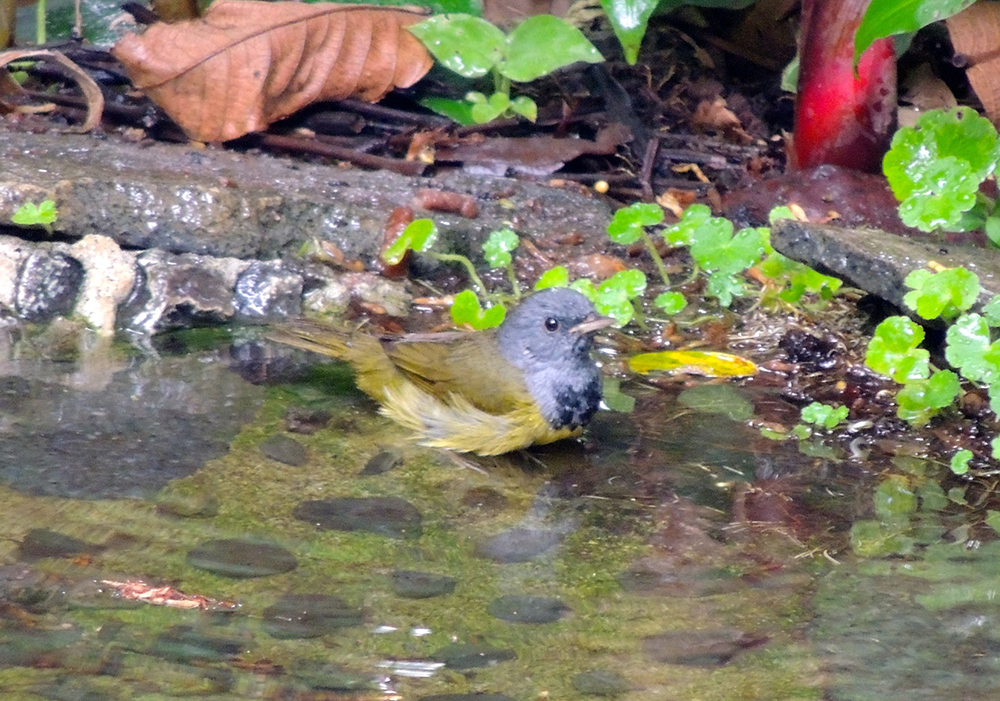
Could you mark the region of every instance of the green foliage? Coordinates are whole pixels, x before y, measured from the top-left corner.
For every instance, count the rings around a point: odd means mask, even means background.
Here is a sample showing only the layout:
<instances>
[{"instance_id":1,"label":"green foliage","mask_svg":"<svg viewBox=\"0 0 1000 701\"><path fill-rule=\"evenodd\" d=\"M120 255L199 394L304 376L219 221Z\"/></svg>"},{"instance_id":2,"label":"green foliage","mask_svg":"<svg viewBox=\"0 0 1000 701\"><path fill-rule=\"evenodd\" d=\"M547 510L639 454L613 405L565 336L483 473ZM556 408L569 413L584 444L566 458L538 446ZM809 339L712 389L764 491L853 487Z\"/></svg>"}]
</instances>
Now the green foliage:
<instances>
[{"instance_id":1,"label":"green foliage","mask_svg":"<svg viewBox=\"0 0 1000 701\"><path fill-rule=\"evenodd\" d=\"M453 322L458 325L468 324L476 329L484 329L499 326L504 320L506 313L505 305L499 304L483 309L477 296L473 291L467 289L456 295L450 311Z\"/></svg>"},{"instance_id":2,"label":"green foliage","mask_svg":"<svg viewBox=\"0 0 1000 701\"><path fill-rule=\"evenodd\" d=\"M904 295L904 304L923 318L928 320L938 318L951 319L972 306L978 297L980 290L978 277L963 267L942 270L935 273L925 269L914 270L904 279L904 284L912 290Z\"/></svg>"},{"instance_id":3,"label":"green foliage","mask_svg":"<svg viewBox=\"0 0 1000 701\"><path fill-rule=\"evenodd\" d=\"M806 293L817 294L822 300L830 300L843 284L839 279L820 273L797 261L792 260L779 253L772 251L757 267L762 274L774 280L781 288L777 295L782 300L790 304L798 304Z\"/></svg>"},{"instance_id":4,"label":"green foliage","mask_svg":"<svg viewBox=\"0 0 1000 701\"><path fill-rule=\"evenodd\" d=\"M868 347L866 355L866 364L878 373L888 376L900 383L929 378L929 353L918 347L924 338L924 332L922 328L907 317L890 317L879 324Z\"/></svg>"},{"instance_id":5,"label":"green foliage","mask_svg":"<svg viewBox=\"0 0 1000 701\"><path fill-rule=\"evenodd\" d=\"M641 240L655 263L665 286L670 284L668 273L661 257L649 235L646 231L646 227L653 226L661 223L664 217L662 208L658 204L636 203L617 211L607 229L609 237L613 242L623 245L628 245Z\"/></svg>"},{"instance_id":6,"label":"green foliage","mask_svg":"<svg viewBox=\"0 0 1000 701\"><path fill-rule=\"evenodd\" d=\"M506 268L512 265L511 252L516 249L519 244L519 239L515 232L508 228L492 232L483 246L484 256L491 268Z\"/></svg>"},{"instance_id":7,"label":"green foliage","mask_svg":"<svg viewBox=\"0 0 1000 701\"><path fill-rule=\"evenodd\" d=\"M608 235L613 242L624 245L632 244L647 234L644 228L662 223L664 217L663 210L658 204L636 203L617 211L608 227Z\"/></svg>"},{"instance_id":8,"label":"green foliage","mask_svg":"<svg viewBox=\"0 0 1000 701\"><path fill-rule=\"evenodd\" d=\"M491 73L496 91L488 96L479 92L469 92L464 101L429 98L421 102L428 108L464 123L485 123L502 116L518 114L534 121L537 115L537 106L530 98L523 96L512 99L510 95L511 82L530 82L578 61L594 63L603 61L603 57L578 29L552 14L531 16L505 36L500 29L483 19L462 13L434 16L408 28L443 66L467 78L479 78Z\"/></svg>"},{"instance_id":9,"label":"green foliage","mask_svg":"<svg viewBox=\"0 0 1000 701\"><path fill-rule=\"evenodd\" d=\"M540 290L552 287L565 287L569 286L569 270L564 266L556 266L542 273L535 285L535 290Z\"/></svg>"},{"instance_id":10,"label":"green foliage","mask_svg":"<svg viewBox=\"0 0 1000 701\"><path fill-rule=\"evenodd\" d=\"M937 370L927 379L920 379L907 382L897 395L898 417L915 425L925 424L938 410L951 406L961 389L958 376L950 370Z\"/></svg>"},{"instance_id":11,"label":"green foliage","mask_svg":"<svg viewBox=\"0 0 1000 701\"><path fill-rule=\"evenodd\" d=\"M680 292L668 292L660 293L653 301L654 306L666 314L671 315L678 313L686 307L687 301Z\"/></svg>"},{"instance_id":12,"label":"green foliage","mask_svg":"<svg viewBox=\"0 0 1000 701\"><path fill-rule=\"evenodd\" d=\"M992 342L989 326L984 318L978 314L968 314L959 318L947 330L945 355L947 362L960 370L963 376L972 381L990 385L996 384L1000 378L1000 341Z\"/></svg>"},{"instance_id":13,"label":"green foliage","mask_svg":"<svg viewBox=\"0 0 1000 701\"><path fill-rule=\"evenodd\" d=\"M965 448L956 452L952 457L950 463L950 468L953 473L957 475L962 475L967 473L969 469L968 463L973 457L973 453Z\"/></svg>"},{"instance_id":14,"label":"green foliage","mask_svg":"<svg viewBox=\"0 0 1000 701\"><path fill-rule=\"evenodd\" d=\"M621 45L626 59L630 65L634 65L650 18L655 11L665 13L685 5L734 9L742 9L752 4L756 0L601 0L601 4Z\"/></svg>"},{"instance_id":15,"label":"green foliage","mask_svg":"<svg viewBox=\"0 0 1000 701\"><path fill-rule=\"evenodd\" d=\"M696 233L706 227L717 227L725 231L725 219L713 217L708 206L701 204L694 204L686 208L678 222L667 227L663 232L663 236L667 243L673 246L690 246L694 240ZM732 229L731 222L729 228L730 233Z\"/></svg>"},{"instance_id":16,"label":"green foliage","mask_svg":"<svg viewBox=\"0 0 1000 701\"><path fill-rule=\"evenodd\" d=\"M865 50L877 39L903 33L912 33L934 22L946 19L971 5L976 0L872 0L855 35L855 47L854 60L856 64Z\"/></svg>"},{"instance_id":17,"label":"green foliage","mask_svg":"<svg viewBox=\"0 0 1000 701\"><path fill-rule=\"evenodd\" d=\"M830 430L835 428L848 417L849 411L848 407L844 406L835 407L818 402L813 402L801 410L801 420L806 423L815 425Z\"/></svg>"},{"instance_id":18,"label":"green foliage","mask_svg":"<svg viewBox=\"0 0 1000 701\"><path fill-rule=\"evenodd\" d=\"M883 169L893 191L900 203L900 217L905 224L927 231L943 228L953 230L974 228L984 224L986 214L965 215L977 205L977 195L981 182L993 172L1000 157L1000 147L996 130L988 120L978 116L971 108L963 107L947 112L936 110L924 114L913 128L902 128L894 135L891 148L884 158Z\"/></svg>"},{"instance_id":19,"label":"green foliage","mask_svg":"<svg viewBox=\"0 0 1000 701\"><path fill-rule=\"evenodd\" d=\"M590 299L598 313L615 319L617 326L625 326L637 313L632 301L643 294L646 288L646 275L638 270L625 270L617 273L595 287L589 279L576 280L570 287L580 292Z\"/></svg>"},{"instance_id":20,"label":"green foliage","mask_svg":"<svg viewBox=\"0 0 1000 701\"><path fill-rule=\"evenodd\" d=\"M53 231L52 226L57 220L58 212L55 203L51 200L45 200L37 205L27 201L15 211L11 218L12 223L22 226L43 226L50 235Z\"/></svg>"},{"instance_id":21,"label":"green foliage","mask_svg":"<svg viewBox=\"0 0 1000 701\"><path fill-rule=\"evenodd\" d=\"M413 250L417 252L427 252L437 240L439 232L432 219L417 219L410 223L393 243L383 251L382 258L387 264L394 265L402 261L408 250Z\"/></svg>"}]
</instances>

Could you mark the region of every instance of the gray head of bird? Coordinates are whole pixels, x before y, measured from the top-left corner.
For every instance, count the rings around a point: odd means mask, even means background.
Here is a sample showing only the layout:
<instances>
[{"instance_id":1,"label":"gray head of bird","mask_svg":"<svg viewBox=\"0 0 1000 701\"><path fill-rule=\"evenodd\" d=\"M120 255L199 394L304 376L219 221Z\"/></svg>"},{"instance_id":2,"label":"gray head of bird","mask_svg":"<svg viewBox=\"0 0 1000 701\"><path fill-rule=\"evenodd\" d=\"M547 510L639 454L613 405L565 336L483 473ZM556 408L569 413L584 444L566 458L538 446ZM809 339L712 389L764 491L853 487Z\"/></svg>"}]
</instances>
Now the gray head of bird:
<instances>
[{"instance_id":1,"label":"gray head of bird","mask_svg":"<svg viewBox=\"0 0 1000 701\"><path fill-rule=\"evenodd\" d=\"M591 356L593 333L614 323L612 319L598 315L590 301L582 294L568 288L550 288L531 295L510 313L498 331L498 342L501 353L507 361L524 372L526 385L552 428L583 426L588 422L600 403L601 393L601 375Z\"/></svg>"}]
</instances>

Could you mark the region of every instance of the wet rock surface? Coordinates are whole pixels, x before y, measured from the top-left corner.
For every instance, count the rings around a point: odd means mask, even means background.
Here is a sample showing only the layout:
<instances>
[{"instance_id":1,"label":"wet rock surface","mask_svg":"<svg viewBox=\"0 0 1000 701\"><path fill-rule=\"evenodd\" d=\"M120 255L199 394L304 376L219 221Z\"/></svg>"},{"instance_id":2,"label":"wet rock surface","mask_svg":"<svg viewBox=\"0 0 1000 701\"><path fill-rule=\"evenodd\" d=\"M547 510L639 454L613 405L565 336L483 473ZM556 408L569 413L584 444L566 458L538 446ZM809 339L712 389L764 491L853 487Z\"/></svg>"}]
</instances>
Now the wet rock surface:
<instances>
[{"instance_id":1,"label":"wet rock surface","mask_svg":"<svg viewBox=\"0 0 1000 701\"><path fill-rule=\"evenodd\" d=\"M36 250L29 255L20 268L15 296L15 309L20 317L33 322L45 322L57 316L67 314L74 308L85 274L83 265L75 259L62 253L44 250Z\"/></svg>"},{"instance_id":2,"label":"wet rock surface","mask_svg":"<svg viewBox=\"0 0 1000 701\"><path fill-rule=\"evenodd\" d=\"M515 211L517 230L554 237L570 233L603 242L610 209L600 200L572 192L504 178L487 179L455 173L436 178L410 178L382 171L352 170L221 150L198 151L182 146L156 143L145 149L120 141L65 134L30 134L7 131L0 143L0 161L5 165L0 181L0 221L8 221L17 207L25 201L55 200L59 213L56 231L73 239L96 233L112 236L120 245L138 249L161 248L170 252L246 258L269 258L296 251L303 242L316 238L332 242L350 258L373 258L379 247L386 218L395 207L412 205L417 190L430 187L473 196L480 214L472 220L453 214L434 213L445 241L467 251L479 245L491 231L508 225Z\"/></svg>"},{"instance_id":3,"label":"wet rock surface","mask_svg":"<svg viewBox=\"0 0 1000 701\"><path fill-rule=\"evenodd\" d=\"M236 578L247 578L267 576L289 572L297 568L297 560L291 552L278 544L239 539L220 539L207 542L188 552L187 561L192 566L225 576Z\"/></svg>"},{"instance_id":4,"label":"wet rock surface","mask_svg":"<svg viewBox=\"0 0 1000 701\"><path fill-rule=\"evenodd\" d=\"M71 315L79 316L103 335L122 328L138 334L153 334L169 329L235 322L257 324L286 318L307 310L331 312L344 311L353 298L380 305L389 314L404 315L408 310L410 298L401 285L367 272L340 273L321 265L296 260L264 262L186 253L177 255L160 248L137 252L124 250L108 236L91 235L71 245L63 242L34 242L0 235L0 310L27 321L42 322Z\"/></svg>"},{"instance_id":5,"label":"wet rock surface","mask_svg":"<svg viewBox=\"0 0 1000 701\"><path fill-rule=\"evenodd\" d=\"M643 646L648 655L658 662L699 667L713 667L725 665L738 655L746 650L764 644L767 640L766 636L755 635L733 628L721 627L715 629L678 631L649 636L644 639Z\"/></svg>"},{"instance_id":6,"label":"wet rock surface","mask_svg":"<svg viewBox=\"0 0 1000 701\"><path fill-rule=\"evenodd\" d=\"M360 625L363 621L363 612L338 597L324 594L288 594L263 611L264 630L273 637L283 639L316 637L330 633L342 628Z\"/></svg>"},{"instance_id":7,"label":"wet rock surface","mask_svg":"<svg viewBox=\"0 0 1000 701\"><path fill-rule=\"evenodd\" d=\"M415 538L420 536L422 530L420 513L412 504L398 497L381 497L359 498L344 497L324 500L305 501L297 506L293 514L296 518L313 523L323 530L363 531L395 538Z\"/></svg>"},{"instance_id":8,"label":"wet rock surface","mask_svg":"<svg viewBox=\"0 0 1000 701\"><path fill-rule=\"evenodd\" d=\"M468 644L456 643L442 648L434 652L431 657L444 663L447 667L458 670L465 670L492 666L505 661L516 659L518 654L512 649L502 649L480 644Z\"/></svg>"},{"instance_id":9,"label":"wet rock surface","mask_svg":"<svg viewBox=\"0 0 1000 701\"><path fill-rule=\"evenodd\" d=\"M551 623L570 615L571 608L558 598L541 596L525 595L508 595L497 598L488 605L487 610L490 615L499 619L514 623L538 624Z\"/></svg>"},{"instance_id":10,"label":"wet rock surface","mask_svg":"<svg viewBox=\"0 0 1000 701\"><path fill-rule=\"evenodd\" d=\"M868 229L851 229L786 220L781 220L772 228L771 241L775 249L784 255L840 278L903 309L903 298L908 290L903 283L906 276L914 270L927 267L930 261L944 267L964 267L978 275L982 289L979 301L971 310L976 311L1000 291L1000 261L995 254L982 249L943 243L931 244Z\"/></svg>"},{"instance_id":11,"label":"wet rock surface","mask_svg":"<svg viewBox=\"0 0 1000 701\"><path fill-rule=\"evenodd\" d=\"M264 389L250 385L226 368L224 351L210 351L179 357L125 357L83 335L72 334L44 345L38 337L29 344L0 336L0 357L17 357L0 366L9 374L0 377L0 407L9 430L0 431L0 482L26 493L88 498L134 498L150 495L171 480L192 474L208 461L223 455L241 426L253 416L263 398Z\"/></svg>"},{"instance_id":12,"label":"wet rock surface","mask_svg":"<svg viewBox=\"0 0 1000 701\"><path fill-rule=\"evenodd\" d=\"M265 439L259 446L261 453L268 458L277 462L294 467L301 467L307 463L307 454L304 446L292 437L278 434Z\"/></svg>"},{"instance_id":13,"label":"wet rock surface","mask_svg":"<svg viewBox=\"0 0 1000 701\"><path fill-rule=\"evenodd\" d=\"M530 529L518 528L509 530L477 543L474 551L477 556L503 563L525 562L537 558L549 551L560 542L563 536L558 532L540 529Z\"/></svg>"},{"instance_id":14,"label":"wet rock surface","mask_svg":"<svg viewBox=\"0 0 1000 701\"><path fill-rule=\"evenodd\" d=\"M448 576L425 572L410 570L397 570L391 574L391 584L393 593L404 598L421 599L451 594L454 590L457 583L456 579Z\"/></svg>"},{"instance_id":15,"label":"wet rock surface","mask_svg":"<svg viewBox=\"0 0 1000 701\"><path fill-rule=\"evenodd\" d=\"M621 675L615 672L606 670L593 670L581 673L573 677L572 684L575 689L584 694L596 696L615 696L623 694L629 690L629 684Z\"/></svg>"},{"instance_id":16,"label":"wet rock surface","mask_svg":"<svg viewBox=\"0 0 1000 701\"><path fill-rule=\"evenodd\" d=\"M32 560L47 557L67 557L88 554L94 554L102 551L103 547L63 534L48 529L36 528L29 531L23 538L18 546L18 552L23 560Z\"/></svg>"},{"instance_id":17,"label":"wet rock surface","mask_svg":"<svg viewBox=\"0 0 1000 701\"><path fill-rule=\"evenodd\" d=\"M359 473L359 476L370 476L379 475L390 471L399 466L402 462L402 457L397 451L391 450L381 450L369 459Z\"/></svg>"}]
</instances>

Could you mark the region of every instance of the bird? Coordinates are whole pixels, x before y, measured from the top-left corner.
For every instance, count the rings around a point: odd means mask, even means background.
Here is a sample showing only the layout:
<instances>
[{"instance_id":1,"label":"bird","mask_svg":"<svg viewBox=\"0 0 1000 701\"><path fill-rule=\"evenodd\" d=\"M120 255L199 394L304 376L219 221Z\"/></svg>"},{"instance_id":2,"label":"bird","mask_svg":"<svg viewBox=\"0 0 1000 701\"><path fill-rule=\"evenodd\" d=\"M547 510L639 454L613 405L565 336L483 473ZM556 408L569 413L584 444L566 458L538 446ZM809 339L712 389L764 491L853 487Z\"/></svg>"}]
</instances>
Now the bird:
<instances>
[{"instance_id":1,"label":"bird","mask_svg":"<svg viewBox=\"0 0 1000 701\"><path fill-rule=\"evenodd\" d=\"M614 323L612 318L599 315L586 296L569 288L549 288L533 293L507 315L501 326L480 332L433 332L379 337L358 329L344 329L328 323L301 318L280 325L268 337L280 343L346 361L352 366L358 388L381 404L380 413L412 431L420 445L491 456L578 436L601 404L603 377L591 356L595 332Z\"/></svg>"}]
</instances>

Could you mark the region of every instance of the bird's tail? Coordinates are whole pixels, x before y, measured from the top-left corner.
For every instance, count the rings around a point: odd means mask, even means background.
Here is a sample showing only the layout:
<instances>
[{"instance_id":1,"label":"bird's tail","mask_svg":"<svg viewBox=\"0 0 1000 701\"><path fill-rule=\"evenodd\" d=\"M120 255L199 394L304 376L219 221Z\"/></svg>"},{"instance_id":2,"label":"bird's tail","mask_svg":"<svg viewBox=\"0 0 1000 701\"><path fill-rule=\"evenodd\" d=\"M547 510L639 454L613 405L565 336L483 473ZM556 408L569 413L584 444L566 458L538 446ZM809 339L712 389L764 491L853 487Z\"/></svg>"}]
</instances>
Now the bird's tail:
<instances>
[{"instance_id":1,"label":"bird's tail","mask_svg":"<svg viewBox=\"0 0 1000 701\"><path fill-rule=\"evenodd\" d=\"M358 388L379 402L384 402L386 388L394 387L402 381L399 371L387 355L379 339L355 329L347 329L322 322L299 318L280 324L268 335L269 339L286 345L348 362L354 370Z\"/></svg>"},{"instance_id":2,"label":"bird's tail","mask_svg":"<svg viewBox=\"0 0 1000 701\"><path fill-rule=\"evenodd\" d=\"M282 344L350 362L354 353L355 342L351 331L321 322L302 318L290 320L279 325L268 335L268 339Z\"/></svg>"}]
</instances>

